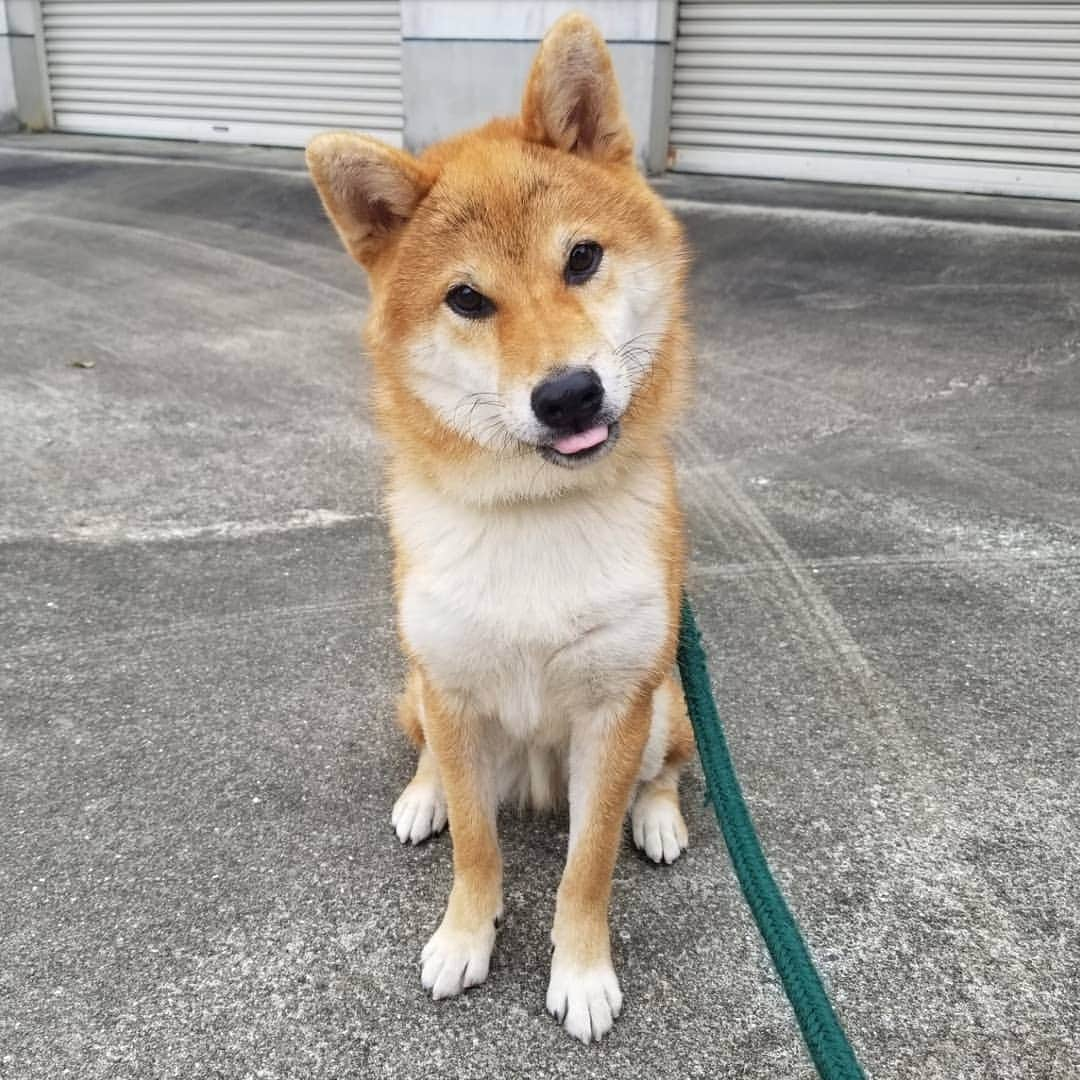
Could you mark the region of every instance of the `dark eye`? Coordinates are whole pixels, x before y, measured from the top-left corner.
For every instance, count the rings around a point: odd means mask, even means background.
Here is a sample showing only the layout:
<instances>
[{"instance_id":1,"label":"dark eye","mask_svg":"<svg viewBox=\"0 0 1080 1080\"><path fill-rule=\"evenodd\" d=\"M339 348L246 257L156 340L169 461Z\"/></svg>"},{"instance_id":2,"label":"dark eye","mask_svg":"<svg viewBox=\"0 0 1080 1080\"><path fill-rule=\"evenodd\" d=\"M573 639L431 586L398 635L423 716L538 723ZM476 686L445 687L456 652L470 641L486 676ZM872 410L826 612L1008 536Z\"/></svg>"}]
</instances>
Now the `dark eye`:
<instances>
[{"instance_id":1,"label":"dark eye","mask_svg":"<svg viewBox=\"0 0 1080 1080\"><path fill-rule=\"evenodd\" d=\"M459 285L450 289L445 299L448 306L457 314L462 317L472 319L481 319L493 314L495 309L493 303L481 293L467 285Z\"/></svg>"},{"instance_id":2,"label":"dark eye","mask_svg":"<svg viewBox=\"0 0 1080 1080\"><path fill-rule=\"evenodd\" d=\"M568 284L582 284L594 275L598 268L602 259L603 251L599 244L591 241L577 243L572 249L567 260L564 272L564 277Z\"/></svg>"}]
</instances>

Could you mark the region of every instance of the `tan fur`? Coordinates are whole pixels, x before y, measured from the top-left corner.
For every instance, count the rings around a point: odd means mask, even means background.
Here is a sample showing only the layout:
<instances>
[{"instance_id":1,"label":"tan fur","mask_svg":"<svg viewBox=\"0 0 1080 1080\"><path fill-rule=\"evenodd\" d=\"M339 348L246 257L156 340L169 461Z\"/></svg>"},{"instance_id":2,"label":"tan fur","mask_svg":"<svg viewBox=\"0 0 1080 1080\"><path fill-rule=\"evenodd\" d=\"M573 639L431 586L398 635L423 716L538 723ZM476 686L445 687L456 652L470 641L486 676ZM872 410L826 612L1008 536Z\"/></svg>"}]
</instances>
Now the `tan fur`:
<instances>
[{"instance_id":1,"label":"tan fur","mask_svg":"<svg viewBox=\"0 0 1080 1080\"><path fill-rule=\"evenodd\" d=\"M419 669L414 667L408 675L405 688L399 699L397 711L397 720L399 726L417 750L422 749L425 745L423 726L421 718L422 681Z\"/></svg>"},{"instance_id":2,"label":"tan fur","mask_svg":"<svg viewBox=\"0 0 1080 1080\"><path fill-rule=\"evenodd\" d=\"M695 748L695 741L685 701L682 695L681 687L671 680L673 698L677 703L669 736L665 761L665 765L676 770L687 763L693 755Z\"/></svg>"},{"instance_id":3,"label":"tan fur","mask_svg":"<svg viewBox=\"0 0 1080 1080\"><path fill-rule=\"evenodd\" d=\"M612 878L624 821L633 788L638 778L643 750L648 734L652 700L651 689L640 693L625 714L612 724L596 755L597 761L582 762L583 767L599 768L586 823L577 845L573 845L559 889L552 939L556 949L568 950L580 964L587 966L610 959L607 929L607 917Z\"/></svg>"},{"instance_id":4,"label":"tan fur","mask_svg":"<svg viewBox=\"0 0 1080 1080\"><path fill-rule=\"evenodd\" d=\"M309 167L323 203L346 247L368 272L373 302L364 337L375 368L374 412L389 447L388 494L401 642L412 666L398 709L399 724L421 753L417 773L394 808L393 822L402 841L424 839L448 817L454 847L454 881L445 917L423 952L423 982L440 998L486 978L501 900L502 867L496 832L496 807L506 796L548 805L562 788L569 794L571 841L552 934L555 947L547 1006L583 1041L603 1036L620 1009L621 995L610 961L607 915L613 869L631 799L634 840L658 861L671 861L687 843L677 795L678 772L694 745L681 696L672 676L685 558L683 527L667 440L687 383L687 342L683 295L686 261L681 227L632 166L632 141L606 45L591 22L574 14L556 23L539 50L523 96L522 114L447 140L416 158L347 132L318 136L308 149ZM529 390L555 370L586 363L602 371L608 399L621 403L620 435L608 454L580 467L562 468L535 452ZM586 286L569 285L562 275L567 253L580 238L601 244L604 262ZM483 320L462 319L445 306L448 290L463 283L491 298L495 314Z\"/></svg>"},{"instance_id":5,"label":"tan fur","mask_svg":"<svg viewBox=\"0 0 1080 1080\"><path fill-rule=\"evenodd\" d=\"M493 792L484 796L476 776L477 748L474 744L483 737L483 730L468 713L446 702L424 680L422 691L429 744L438 763L440 776L446 792L451 832L454 839L454 884L447 910L447 922L457 932L487 931L502 914L501 887L502 868L495 827L496 801Z\"/></svg>"}]
</instances>

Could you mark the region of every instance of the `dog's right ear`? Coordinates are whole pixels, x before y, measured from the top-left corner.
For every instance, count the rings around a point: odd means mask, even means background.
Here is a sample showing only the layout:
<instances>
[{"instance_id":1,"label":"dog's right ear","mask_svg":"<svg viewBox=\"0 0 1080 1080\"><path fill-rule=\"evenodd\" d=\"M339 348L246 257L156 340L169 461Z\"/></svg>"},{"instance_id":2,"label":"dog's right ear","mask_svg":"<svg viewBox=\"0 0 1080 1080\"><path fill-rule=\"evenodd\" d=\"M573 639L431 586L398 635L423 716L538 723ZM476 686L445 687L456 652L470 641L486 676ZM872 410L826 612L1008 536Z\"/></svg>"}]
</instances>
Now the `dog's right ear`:
<instances>
[{"instance_id":1,"label":"dog's right ear","mask_svg":"<svg viewBox=\"0 0 1080 1080\"><path fill-rule=\"evenodd\" d=\"M389 241L411 216L431 184L420 164L408 154L368 137L345 132L331 132L316 136L307 147L305 159L324 206L349 253L369 270Z\"/></svg>"}]
</instances>

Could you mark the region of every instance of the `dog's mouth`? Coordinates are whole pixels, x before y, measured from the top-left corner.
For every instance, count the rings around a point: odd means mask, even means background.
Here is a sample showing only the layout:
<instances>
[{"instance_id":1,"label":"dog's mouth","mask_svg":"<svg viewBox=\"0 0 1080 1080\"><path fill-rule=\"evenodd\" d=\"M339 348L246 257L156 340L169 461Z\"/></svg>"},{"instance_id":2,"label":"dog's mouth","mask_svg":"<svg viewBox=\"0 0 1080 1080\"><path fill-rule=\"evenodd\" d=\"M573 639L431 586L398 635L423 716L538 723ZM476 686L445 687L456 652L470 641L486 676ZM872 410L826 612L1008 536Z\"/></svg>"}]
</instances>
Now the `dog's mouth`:
<instances>
[{"instance_id":1,"label":"dog's mouth","mask_svg":"<svg viewBox=\"0 0 1080 1080\"><path fill-rule=\"evenodd\" d=\"M598 424L583 431L567 434L537 448L542 457L554 464L571 468L595 461L610 451L619 437L620 428L619 421L615 420L609 424Z\"/></svg>"}]
</instances>

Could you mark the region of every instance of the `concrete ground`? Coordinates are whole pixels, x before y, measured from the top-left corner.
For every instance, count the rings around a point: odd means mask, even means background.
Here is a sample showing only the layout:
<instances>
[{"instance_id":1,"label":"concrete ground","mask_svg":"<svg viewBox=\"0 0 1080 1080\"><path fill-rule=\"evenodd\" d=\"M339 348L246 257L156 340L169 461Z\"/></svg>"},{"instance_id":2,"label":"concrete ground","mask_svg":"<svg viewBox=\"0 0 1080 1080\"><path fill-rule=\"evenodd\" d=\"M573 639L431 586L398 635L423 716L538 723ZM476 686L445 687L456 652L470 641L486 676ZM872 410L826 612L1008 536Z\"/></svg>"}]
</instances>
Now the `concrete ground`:
<instances>
[{"instance_id":1,"label":"concrete ground","mask_svg":"<svg viewBox=\"0 0 1080 1080\"><path fill-rule=\"evenodd\" d=\"M504 818L508 908L489 983L454 1002L432 1004L419 987L417 960L451 880L448 841L403 850L389 830L389 808L410 772L410 753L390 722L402 665L395 654L387 546L357 333L365 307L363 284L323 218L294 153L103 140L11 137L0 141L0 942L0 1074L6 1078L689 1077L802 1080L813 1075L788 1007L739 894L696 769L684 783L693 847L674 868L655 869L627 847L617 869L612 930L627 1009L600 1048L574 1045L543 1012L548 929L566 838L565 823ZM663 181L697 248L693 309L698 329L699 387L679 448L692 543L692 585L737 763L767 849L863 1062L873 1077L949 1080L1080 1076L1080 728L1080 207L686 179Z\"/></svg>"}]
</instances>

